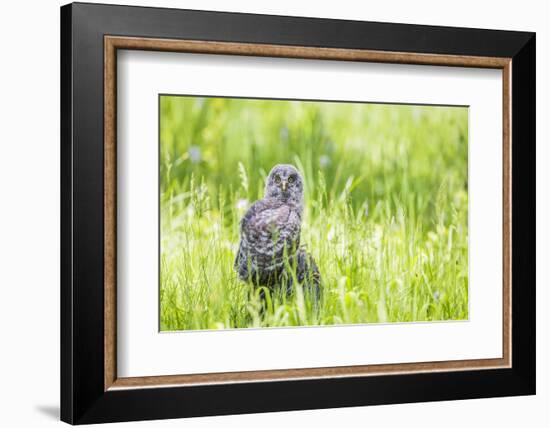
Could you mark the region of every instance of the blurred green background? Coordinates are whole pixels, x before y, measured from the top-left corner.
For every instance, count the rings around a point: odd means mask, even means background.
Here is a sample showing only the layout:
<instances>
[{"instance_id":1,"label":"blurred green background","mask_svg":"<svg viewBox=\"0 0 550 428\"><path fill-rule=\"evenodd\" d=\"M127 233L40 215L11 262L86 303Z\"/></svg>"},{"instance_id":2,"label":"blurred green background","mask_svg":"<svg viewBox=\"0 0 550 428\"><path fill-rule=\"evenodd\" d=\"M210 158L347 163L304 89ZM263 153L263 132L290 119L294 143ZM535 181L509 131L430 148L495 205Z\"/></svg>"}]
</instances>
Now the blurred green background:
<instances>
[{"instance_id":1,"label":"blurred green background","mask_svg":"<svg viewBox=\"0 0 550 428\"><path fill-rule=\"evenodd\" d=\"M463 107L420 106L325 102L160 96L161 279L161 329L167 330L351 323L464 319L468 318L467 238L468 110ZM238 242L238 223L249 204L263 196L264 181L271 168L278 163L293 163L303 174L305 181L305 215L302 238L320 266L325 291L321 313L315 313L301 297L274 296L268 311L259 310L260 301L247 284L240 283L231 267Z\"/></svg>"}]
</instances>

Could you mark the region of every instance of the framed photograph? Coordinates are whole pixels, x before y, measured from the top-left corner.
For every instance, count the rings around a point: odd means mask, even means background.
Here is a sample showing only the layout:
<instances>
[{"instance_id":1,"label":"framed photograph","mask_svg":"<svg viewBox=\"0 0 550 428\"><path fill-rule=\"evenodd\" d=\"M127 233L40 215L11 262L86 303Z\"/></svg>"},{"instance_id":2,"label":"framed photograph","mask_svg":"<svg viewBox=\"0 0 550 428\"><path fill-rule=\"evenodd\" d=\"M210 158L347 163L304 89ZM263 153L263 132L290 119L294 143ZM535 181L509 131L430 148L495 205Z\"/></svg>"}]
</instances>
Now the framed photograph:
<instances>
[{"instance_id":1,"label":"framed photograph","mask_svg":"<svg viewBox=\"0 0 550 428\"><path fill-rule=\"evenodd\" d=\"M75 3L61 7L61 420L75 424L535 394L535 37L534 33Z\"/></svg>"}]
</instances>

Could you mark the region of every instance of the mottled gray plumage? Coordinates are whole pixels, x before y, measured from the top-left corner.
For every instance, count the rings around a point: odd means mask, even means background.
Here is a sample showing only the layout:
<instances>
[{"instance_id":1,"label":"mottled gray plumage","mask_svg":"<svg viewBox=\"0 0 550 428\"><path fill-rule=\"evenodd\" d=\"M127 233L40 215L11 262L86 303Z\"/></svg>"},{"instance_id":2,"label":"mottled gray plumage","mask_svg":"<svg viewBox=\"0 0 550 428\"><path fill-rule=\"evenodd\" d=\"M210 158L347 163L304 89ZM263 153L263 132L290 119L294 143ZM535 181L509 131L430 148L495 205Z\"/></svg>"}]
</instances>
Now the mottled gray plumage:
<instances>
[{"instance_id":1,"label":"mottled gray plumage","mask_svg":"<svg viewBox=\"0 0 550 428\"><path fill-rule=\"evenodd\" d=\"M292 293L294 272L297 281L303 284L305 289L311 291L316 300L320 296L320 274L316 263L300 244L300 238L303 209L303 180L297 169L291 165L276 165L271 171L267 179L264 198L255 202L247 211L241 221L240 227L241 237L239 248L235 261L235 268L241 280L251 282L257 286L266 286L270 288L285 285L287 293Z\"/></svg>"}]
</instances>

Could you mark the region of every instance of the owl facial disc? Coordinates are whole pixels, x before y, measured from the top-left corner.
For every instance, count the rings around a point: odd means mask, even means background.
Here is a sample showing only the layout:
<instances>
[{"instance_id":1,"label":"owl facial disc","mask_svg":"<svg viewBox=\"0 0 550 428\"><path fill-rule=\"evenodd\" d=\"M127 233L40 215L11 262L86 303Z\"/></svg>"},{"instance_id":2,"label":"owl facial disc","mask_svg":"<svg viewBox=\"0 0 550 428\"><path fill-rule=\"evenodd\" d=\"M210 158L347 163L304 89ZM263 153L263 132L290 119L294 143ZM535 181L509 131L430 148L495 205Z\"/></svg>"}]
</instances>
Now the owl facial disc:
<instances>
[{"instance_id":1,"label":"owl facial disc","mask_svg":"<svg viewBox=\"0 0 550 428\"><path fill-rule=\"evenodd\" d=\"M267 179L265 193L266 197L279 199L283 201L290 201L301 202L303 198L303 180L301 174L294 166L286 164L280 164L273 167Z\"/></svg>"}]
</instances>

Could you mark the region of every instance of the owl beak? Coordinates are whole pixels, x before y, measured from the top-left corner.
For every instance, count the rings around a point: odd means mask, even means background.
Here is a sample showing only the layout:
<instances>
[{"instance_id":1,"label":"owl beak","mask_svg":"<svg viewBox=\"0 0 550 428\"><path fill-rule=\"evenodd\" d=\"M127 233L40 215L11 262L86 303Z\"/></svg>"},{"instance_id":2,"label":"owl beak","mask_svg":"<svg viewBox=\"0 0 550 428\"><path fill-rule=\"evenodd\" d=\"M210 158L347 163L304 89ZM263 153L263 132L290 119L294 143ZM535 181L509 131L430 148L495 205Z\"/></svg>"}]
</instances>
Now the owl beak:
<instances>
[{"instance_id":1,"label":"owl beak","mask_svg":"<svg viewBox=\"0 0 550 428\"><path fill-rule=\"evenodd\" d=\"M282 181L281 186L282 190L285 191L286 191L287 187L287 183L286 181Z\"/></svg>"}]
</instances>

